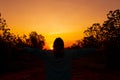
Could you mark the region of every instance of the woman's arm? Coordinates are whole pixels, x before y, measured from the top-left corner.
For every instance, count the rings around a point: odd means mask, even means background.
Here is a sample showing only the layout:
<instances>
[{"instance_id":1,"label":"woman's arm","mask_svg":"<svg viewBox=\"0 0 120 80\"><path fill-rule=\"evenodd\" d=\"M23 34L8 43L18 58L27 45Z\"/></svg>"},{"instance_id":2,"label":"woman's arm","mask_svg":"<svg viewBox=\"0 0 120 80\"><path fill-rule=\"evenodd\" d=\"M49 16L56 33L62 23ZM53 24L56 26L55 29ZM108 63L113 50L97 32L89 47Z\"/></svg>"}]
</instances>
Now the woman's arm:
<instances>
[{"instance_id":1,"label":"woman's arm","mask_svg":"<svg viewBox=\"0 0 120 80\"><path fill-rule=\"evenodd\" d=\"M88 54L93 53L97 51L96 48L82 48L80 49L73 49L69 51L71 56L74 57L80 57L90 55Z\"/></svg>"},{"instance_id":2,"label":"woman's arm","mask_svg":"<svg viewBox=\"0 0 120 80\"><path fill-rule=\"evenodd\" d=\"M33 48L25 47L21 49L22 52L31 54L41 58L43 58L47 56L48 56L49 52L44 50L42 50L35 48Z\"/></svg>"}]
</instances>

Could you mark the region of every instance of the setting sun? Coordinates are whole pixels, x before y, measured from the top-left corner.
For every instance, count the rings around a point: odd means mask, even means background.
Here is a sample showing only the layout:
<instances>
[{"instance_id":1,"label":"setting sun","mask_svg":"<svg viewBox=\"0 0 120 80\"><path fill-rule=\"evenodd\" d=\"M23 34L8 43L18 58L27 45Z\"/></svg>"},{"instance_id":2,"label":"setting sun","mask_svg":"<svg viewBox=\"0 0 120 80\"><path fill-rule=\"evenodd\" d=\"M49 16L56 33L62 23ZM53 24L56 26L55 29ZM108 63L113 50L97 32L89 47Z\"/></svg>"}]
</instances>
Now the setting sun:
<instances>
[{"instance_id":1,"label":"setting sun","mask_svg":"<svg viewBox=\"0 0 120 80\"><path fill-rule=\"evenodd\" d=\"M50 50L53 50L53 47L50 47Z\"/></svg>"},{"instance_id":2,"label":"setting sun","mask_svg":"<svg viewBox=\"0 0 120 80\"><path fill-rule=\"evenodd\" d=\"M48 47L45 48L52 50L53 50L53 44L48 44Z\"/></svg>"}]
</instances>

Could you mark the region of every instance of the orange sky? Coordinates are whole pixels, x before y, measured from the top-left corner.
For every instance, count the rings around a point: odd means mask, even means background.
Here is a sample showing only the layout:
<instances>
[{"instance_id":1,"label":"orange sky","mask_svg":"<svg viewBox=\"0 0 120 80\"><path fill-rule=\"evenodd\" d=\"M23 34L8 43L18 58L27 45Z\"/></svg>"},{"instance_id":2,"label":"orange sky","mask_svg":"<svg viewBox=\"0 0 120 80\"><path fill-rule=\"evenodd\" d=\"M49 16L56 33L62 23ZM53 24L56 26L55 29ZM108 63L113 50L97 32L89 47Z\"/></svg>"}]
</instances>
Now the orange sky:
<instances>
[{"instance_id":1,"label":"orange sky","mask_svg":"<svg viewBox=\"0 0 120 80\"><path fill-rule=\"evenodd\" d=\"M52 44L55 38L58 37L62 37L65 42L65 46L69 46L70 45L77 40L82 38L83 36L83 32L86 28L90 26L94 23L98 22L99 23L104 23L102 22L106 20L106 14L111 10L120 9L120 4L119 6L120 0L0 0L0 11L2 15L7 21L7 22L11 29L11 32L22 35L23 34L27 34L31 32L31 31L35 31L38 33L42 34L46 38L46 42L47 46L52 46Z\"/></svg>"}]
</instances>

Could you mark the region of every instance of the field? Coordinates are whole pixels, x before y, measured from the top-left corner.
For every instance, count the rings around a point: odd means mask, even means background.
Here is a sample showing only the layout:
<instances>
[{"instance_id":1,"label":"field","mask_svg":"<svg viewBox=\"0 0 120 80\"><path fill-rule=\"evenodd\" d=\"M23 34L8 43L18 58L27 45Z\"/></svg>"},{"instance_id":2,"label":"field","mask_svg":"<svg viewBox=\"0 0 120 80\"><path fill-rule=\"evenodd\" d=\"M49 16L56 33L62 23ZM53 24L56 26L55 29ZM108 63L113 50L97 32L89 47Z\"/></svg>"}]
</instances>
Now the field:
<instances>
[{"instance_id":1,"label":"field","mask_svg":"<svg viewBox=\"0 0 120 80\"><path fill-rule=\"evenodd\" d=\"M115 70L107 69L106 66L105 61L105 57L102 55L97 55L93 54L85 57L83 57L76 59L75 58L72 62L71 79L72 80L120 80L120 70L116 69L118 70L113 69ZM10 66L13 68L17 68L11 71L9 71L5 73L1 74L0 79L1 80L44 80L45 78L44 68L44 64L43 64L42 60L30 55L25 55L28 56L29 56L27 60L29 61L25 61L23 57L21 58L19 55L19 61L12 63L9 64L9 68ZM24 60L24 64L23 62L22 60ZM31 56L32 58L32 59L30 58ZM25 58L27 58L26 56Z\"/></svg>"}]
</instances>

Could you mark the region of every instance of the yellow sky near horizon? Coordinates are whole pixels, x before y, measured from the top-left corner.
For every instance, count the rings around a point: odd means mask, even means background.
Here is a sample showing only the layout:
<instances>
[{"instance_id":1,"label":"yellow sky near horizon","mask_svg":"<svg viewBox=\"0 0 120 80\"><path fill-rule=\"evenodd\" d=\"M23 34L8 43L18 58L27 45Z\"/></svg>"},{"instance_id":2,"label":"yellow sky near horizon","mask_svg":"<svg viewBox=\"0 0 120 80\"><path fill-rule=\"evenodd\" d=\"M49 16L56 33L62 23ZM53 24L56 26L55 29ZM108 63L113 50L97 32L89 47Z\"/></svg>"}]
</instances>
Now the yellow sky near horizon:
<instances>
[{"instance_id":1,"label":"yellow sky near horizon","mask_svg":"<svg viewBox=\"0 0 120 80\"><path fill-rule=\"evenodd\" d=\"M23 34L28 34L32 31L36 31L36 32L45 36L46 41L46 45L50 47L56 37L62 37L65 43L65 46L69 46L77 40L82 38L84 30L91 26L94 23L103 23L107 18L106 19L106 14L111 10L120 9L120 4L119 6L120 0L90 0L92 1L86 0L0 0L0 11L3 17L7 20L7 24L10 26L11 32L22 35Z\"/></svg>"}]
</instances>

